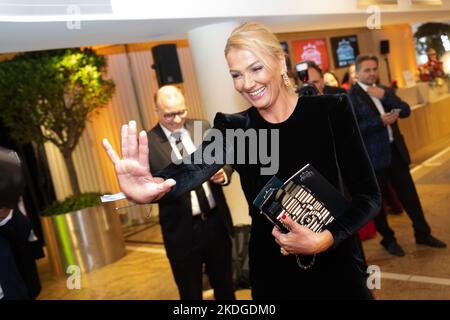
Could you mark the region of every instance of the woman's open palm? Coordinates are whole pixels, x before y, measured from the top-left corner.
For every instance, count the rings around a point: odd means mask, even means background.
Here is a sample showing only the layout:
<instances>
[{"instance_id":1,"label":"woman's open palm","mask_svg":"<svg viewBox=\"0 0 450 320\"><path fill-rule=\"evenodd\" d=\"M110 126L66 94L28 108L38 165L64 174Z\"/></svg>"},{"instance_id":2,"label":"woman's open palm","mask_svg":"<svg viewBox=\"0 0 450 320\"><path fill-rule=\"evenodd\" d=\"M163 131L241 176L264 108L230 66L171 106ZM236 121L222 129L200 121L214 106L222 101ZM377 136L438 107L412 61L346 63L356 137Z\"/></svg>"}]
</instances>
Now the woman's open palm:
<instances>
[{"instance_id":1,"label":"woman's open palm","mask_svg":"<svg viewBox=\"0 0 450 320\"><path fill-rule=\"evenodd\" d=\"M138 137L135 121L130 121L128 125L123 125L121 132L121 140L122 158L120 158L107 139L103 139L103 145L109 157L114 165L117 178L122 192L131 200L138 203L148 203L161 197L170 190L173 185L175 185L175 180L171 179L165 180L161 178L152 176L150 170L148 157L149 153L147 135L145 131L141 131Z\"/></svg>"}]
</instances>

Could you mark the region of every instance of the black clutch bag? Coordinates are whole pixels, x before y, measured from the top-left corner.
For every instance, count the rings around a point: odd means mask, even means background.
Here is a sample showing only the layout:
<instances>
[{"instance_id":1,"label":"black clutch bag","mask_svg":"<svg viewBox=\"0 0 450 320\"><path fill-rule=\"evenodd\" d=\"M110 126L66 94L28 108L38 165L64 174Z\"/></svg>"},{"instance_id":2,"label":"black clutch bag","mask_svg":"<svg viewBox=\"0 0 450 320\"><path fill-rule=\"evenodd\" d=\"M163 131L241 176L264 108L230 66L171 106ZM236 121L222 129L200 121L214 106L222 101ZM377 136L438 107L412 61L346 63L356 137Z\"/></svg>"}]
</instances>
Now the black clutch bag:
<instances>
[{"instance_id":1,"label":"black clutch bag","mask_svg":"<svg viewBox=\"0 0 450 320\"><path fill-rule=\"evenodd\" d=\"M287 233L289 231L283 222L281 217L285 214L298 223L310 229L315 232L321 232L325 226L333 221L349 209L350 204L348 200L312 166L308 164L301 169L284 183L275 176L270 179L257 196L254 201L254 205L259 208L262 214L264 215L283 232ZM300 267L307 269L311 267L314 263L315 255L309 266L302 265L297 255L297 261Z\"/></svg>"}]
</instances>

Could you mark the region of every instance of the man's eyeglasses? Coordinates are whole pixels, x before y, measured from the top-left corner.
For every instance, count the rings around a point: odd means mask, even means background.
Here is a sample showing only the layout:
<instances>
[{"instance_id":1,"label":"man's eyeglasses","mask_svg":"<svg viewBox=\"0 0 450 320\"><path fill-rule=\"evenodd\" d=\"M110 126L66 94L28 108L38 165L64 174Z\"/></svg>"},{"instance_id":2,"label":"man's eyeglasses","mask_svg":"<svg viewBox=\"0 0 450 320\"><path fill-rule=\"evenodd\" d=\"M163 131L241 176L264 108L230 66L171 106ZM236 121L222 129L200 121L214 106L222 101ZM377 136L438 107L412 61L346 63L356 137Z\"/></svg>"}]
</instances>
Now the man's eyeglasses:
<instances>
[{"instance_id":1,"label":"man's eyeglasses","mask_svg":"<svg viewBox=\"0 0 450 320\"><path fill-rule=\"evenodd\" d=\"M187 112L187 109L184 109L177 112L168 113L164 113L163 115L166 120L172 120L177 116L181 117L181 118L186 116Z\"/></svg>"}]
</instances>

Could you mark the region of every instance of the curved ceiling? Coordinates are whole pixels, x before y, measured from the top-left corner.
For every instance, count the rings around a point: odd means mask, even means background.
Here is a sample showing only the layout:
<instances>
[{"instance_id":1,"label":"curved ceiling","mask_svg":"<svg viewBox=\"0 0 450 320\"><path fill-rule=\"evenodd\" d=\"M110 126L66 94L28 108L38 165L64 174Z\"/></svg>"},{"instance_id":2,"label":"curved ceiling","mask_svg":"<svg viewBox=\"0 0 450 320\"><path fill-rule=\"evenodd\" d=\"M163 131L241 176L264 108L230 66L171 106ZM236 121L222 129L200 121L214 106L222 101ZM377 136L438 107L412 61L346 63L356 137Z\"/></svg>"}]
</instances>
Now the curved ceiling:
<instances>
[{"instance_id":1,"label":"curved ceiling","mask_svg":"<svg viewBox=\"0 0 450 320\"><path fill-rule=\"evenodd\" d=\"M54 0L40 1L38 5L32 0L0 0L0 53L27 51L96 45L104 45L162 40L185 39L189 30L198 27L231 20L244 21L252 20L261 22L267 25L275 32L286 32L357 27L365 27L368 19L372 13L366 9L357 7L356 0L333 1L325 0L313 2L308 1L278 0L275 9L273 0L231 0L225 1L199 0L192 1L174 0L164 2L132 0L123 1L115 0ZM450 0L444 0L442 6L421 8L406 6L405 0L398 0L398 7L381 7L381 27L391 24L450 20Z\"/></svg>"}]
</instances>

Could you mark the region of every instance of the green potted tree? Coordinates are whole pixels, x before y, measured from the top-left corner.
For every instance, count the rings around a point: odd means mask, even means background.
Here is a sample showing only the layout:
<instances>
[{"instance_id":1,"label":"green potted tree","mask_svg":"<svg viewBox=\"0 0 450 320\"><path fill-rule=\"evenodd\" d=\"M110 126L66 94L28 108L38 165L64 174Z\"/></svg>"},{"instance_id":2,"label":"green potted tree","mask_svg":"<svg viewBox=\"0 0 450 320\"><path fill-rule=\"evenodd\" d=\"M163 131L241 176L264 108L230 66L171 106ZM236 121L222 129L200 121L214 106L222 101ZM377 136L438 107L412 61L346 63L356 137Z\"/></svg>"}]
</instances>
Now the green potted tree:
<instances>
[{"instance_id":1,"label":"green potted tree","mask_svg":"<svg viewBox=\"0 0 450 320\"><path fill-rule=\"evenodd\" d=\"M125 254L124 243L120 225L120 220L109 207L100 206L99 194L81 194L80 188L72 156L91 114L97 109L106 106L114 91L115 86L113 80L105 78L106 59L89 49L64 49L20 54L0 63L0 118L9 130L11 137L20 143L32 142L42 147L45 142L51 142L61 151L68 172L73 195L64 201L55 203L42 214L41 218L48 254L56 274L64 274L70 265L77 265L83 271L90 271L116 260Z\"/></svg>"}]
</instances>

